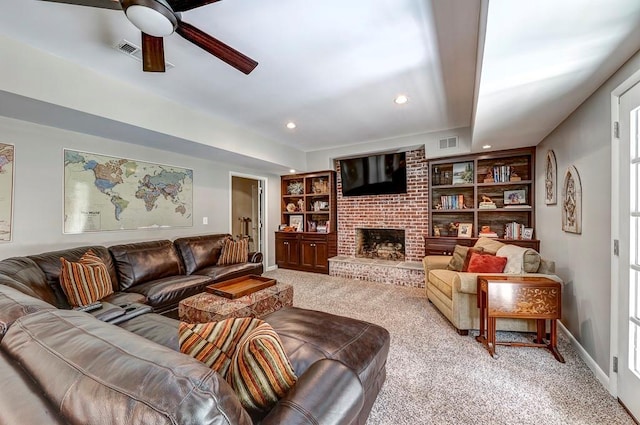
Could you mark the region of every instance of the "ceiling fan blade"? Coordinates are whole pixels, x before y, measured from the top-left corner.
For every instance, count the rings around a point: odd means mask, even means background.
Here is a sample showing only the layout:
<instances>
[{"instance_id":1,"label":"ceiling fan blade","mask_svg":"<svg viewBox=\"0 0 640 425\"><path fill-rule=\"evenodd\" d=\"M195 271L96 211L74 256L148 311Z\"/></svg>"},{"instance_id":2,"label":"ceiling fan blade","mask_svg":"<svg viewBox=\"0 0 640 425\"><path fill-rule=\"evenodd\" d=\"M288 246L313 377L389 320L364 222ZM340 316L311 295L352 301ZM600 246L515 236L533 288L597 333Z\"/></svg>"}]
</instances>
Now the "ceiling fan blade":
<instances>
[{"instance_id":1,"label":"ceiling fan blade","mask_svg":"<svg viewBox=\"0 0 640 425\"><path fill-rule=\"evenodd\" d=\"M122 10L119 0L41 0L45 1L61 3L84 6L92 7L109 9L118 10Z\"/></svg>"},{"instance_id":2,"label":"ceiling fan blade","mask_svg":"<svg viewBox=\"0 0 640 425\"><path fill-rule=\"evenodd\" d=\"M180 12L189 10L219 1L220 0L167 0L167 2L175 12Z\"/></svg>"},{"instance_id":3,"label":"ceiling fan blade","mask_svg":"<svg viewBox=\"0 0 640 425\"><path fill-rule=\"evenodd\" d=\"M258 64L257 62L220 41L189 24L179 20L176 32L189 41L195 44L223 61L248 75Z\"/></svg>"},{"instance_id":4,"label":"ceiling fan blade","mask_svg":"<svg viewBox=\"0 0 640 425\"><path fill-rule=\"evenodd\" d=\"M142 51L143 71L148 72L165 72L165 64L163 42L163 38L151 36L145 33L142 33Z\"/></svg>"}]
</instances>

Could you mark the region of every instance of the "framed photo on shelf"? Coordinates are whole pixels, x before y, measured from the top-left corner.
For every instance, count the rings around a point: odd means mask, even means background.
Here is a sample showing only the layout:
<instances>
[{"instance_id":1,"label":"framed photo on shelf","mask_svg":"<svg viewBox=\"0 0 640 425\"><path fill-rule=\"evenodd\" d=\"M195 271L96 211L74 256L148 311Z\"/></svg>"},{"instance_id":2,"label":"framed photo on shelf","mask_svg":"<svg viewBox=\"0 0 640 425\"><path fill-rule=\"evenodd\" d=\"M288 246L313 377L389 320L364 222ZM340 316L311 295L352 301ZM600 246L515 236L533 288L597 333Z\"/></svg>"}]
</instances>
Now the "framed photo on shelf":
<instances>
[{"instance_id":1,"label":"framed photo on shelf","mask_svg":"<svg viewBox=\"0 0 640 425\"><path fill-rule=\"evenodd\" d=\"M527 203L526 198L526 193L524 189L518 190L510 190L504 191L504 205L519 205Z\"/></svg>"},{"instance_id":2,"label":"framed photo on shelf","mask_svg":"<svg viewBox=\"0 0 640 425\"><path fill-rule=\"evenodd\" d=\"M452 184L468 184L473 183L473 178L474 174L473 167L473 163L471 160L470 162L454 163L453 166L453 173Z\"/></svg>"},{"instance_id":3,"label":"framed photo on shelf","mask_svg":"<svg viewBox=\"0 0 640 425\"><path fill-rule=\"evenodd\" d=\"M522 239L527 240L531 240L533 239L533 235L534 229L532 228L524 228L522 236Z\"/></svg>"},{"instance_id":4,"label":"framed photo on shelf","mask_svg":"<svg viewBox=\"0 0 640 425\"><path fill-rule=\"evenodd\" d=\"M295 214L297 215L290 215L289 218L289 225L296 228L298 232L302 232L303 230L303 224L304 220L303 215L299 215Z\"/></svg>"},{"instance_id":5,"label":"framed photo on shelf","mask_svg":"<svg viewBox=\"0 0 640 425\"><path fill-rule=\"evenodd\" d=\"M472 232L473 224L471 223L460 223L458 227L458 237L465 238L471 238L472 236Z\"/></svg>"}]
</instances>

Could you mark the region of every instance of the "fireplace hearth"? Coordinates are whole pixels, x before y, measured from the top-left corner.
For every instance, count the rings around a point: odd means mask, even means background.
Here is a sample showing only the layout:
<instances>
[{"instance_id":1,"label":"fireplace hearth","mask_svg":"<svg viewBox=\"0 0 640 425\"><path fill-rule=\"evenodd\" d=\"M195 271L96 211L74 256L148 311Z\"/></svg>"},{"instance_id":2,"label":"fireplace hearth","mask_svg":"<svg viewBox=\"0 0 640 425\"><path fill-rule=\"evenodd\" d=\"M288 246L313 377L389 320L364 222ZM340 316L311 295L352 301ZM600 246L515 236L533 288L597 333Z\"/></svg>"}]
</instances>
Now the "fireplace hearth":
<instances>
[{"instance_id":1,"label":"fireplace hearth","mask_svg":"<svg viewBox=\"0 0 640 425\"><path fill-rule=\"evenodd\" d=\"M386 229L364 228L356 228L356 257L365 258L401 261L405 261L405 231L402 229Z\"/></svg>"}]
</instances>

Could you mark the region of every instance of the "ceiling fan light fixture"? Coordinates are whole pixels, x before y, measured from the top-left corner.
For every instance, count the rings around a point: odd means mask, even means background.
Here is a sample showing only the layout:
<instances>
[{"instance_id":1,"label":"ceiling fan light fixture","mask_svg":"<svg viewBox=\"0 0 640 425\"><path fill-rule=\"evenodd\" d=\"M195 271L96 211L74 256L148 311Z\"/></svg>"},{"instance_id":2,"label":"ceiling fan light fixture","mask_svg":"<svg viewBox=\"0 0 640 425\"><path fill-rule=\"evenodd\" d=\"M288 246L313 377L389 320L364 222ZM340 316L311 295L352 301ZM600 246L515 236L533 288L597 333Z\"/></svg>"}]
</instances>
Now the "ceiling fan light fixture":
<instances>
[{"instance_id":1,"label":"ceiling fan light fixture","mask_svg":"<svg viewBox=\"0 0 640 425\"><path fill-rule=\"evenodd\" d=\"M177 26L177 20L173 12L170 7L160 0L128 0L123 2L123 6L127 17L138 29L147 34L156 37L162 37L167 36L173 33Z\"/></svg>"}]
</instances>

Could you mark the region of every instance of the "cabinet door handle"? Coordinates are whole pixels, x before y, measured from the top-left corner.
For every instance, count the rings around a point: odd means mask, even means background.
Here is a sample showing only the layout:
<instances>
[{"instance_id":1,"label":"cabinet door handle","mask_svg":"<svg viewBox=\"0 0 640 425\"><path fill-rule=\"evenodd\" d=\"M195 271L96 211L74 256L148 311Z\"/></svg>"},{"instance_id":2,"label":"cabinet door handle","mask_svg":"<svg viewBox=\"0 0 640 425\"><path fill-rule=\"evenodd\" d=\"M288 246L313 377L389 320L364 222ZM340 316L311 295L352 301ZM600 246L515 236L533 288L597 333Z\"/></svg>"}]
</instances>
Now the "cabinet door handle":
<instances>
[{"instance_id":1,"label":"cabinet door handle","mask_svg":"<svg viewBox=\"0 0 640 425\"><path fill-rule=\"evenodd\" d=\"M284 242L284 245L288 245L290 243L288 242Z\"/></svg>"}]
</instances>

